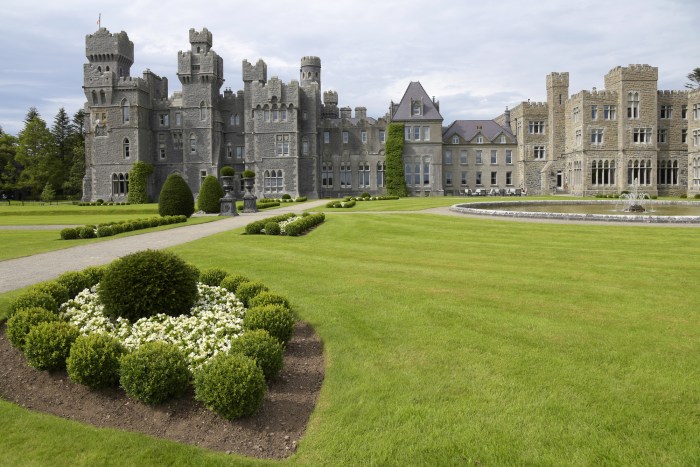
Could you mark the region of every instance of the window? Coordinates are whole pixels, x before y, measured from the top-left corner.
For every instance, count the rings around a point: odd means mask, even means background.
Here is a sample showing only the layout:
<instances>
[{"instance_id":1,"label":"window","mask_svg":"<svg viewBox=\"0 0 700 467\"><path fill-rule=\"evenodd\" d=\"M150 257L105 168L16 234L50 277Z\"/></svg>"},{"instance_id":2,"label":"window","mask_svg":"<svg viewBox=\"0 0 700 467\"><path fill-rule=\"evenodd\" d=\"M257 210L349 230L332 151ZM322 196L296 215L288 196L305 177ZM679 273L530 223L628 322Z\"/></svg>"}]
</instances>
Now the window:
<instances>
[{"instance_id":1,"label":"window","mask_svg":"<svg viewBox=\"0 0 700 467\"><path fill-rule=\"evenodd\" d=\"M244 158L245 154L245 147L243 146L237 146L236 149L236 158L240 160L241 160Z\"/></svg>"},{"instance_id":2,"label":"window","mask_svg":"<svg viewBox=\"0 0 700 467\"><path fill-rule=\"evenodd\" d=\"M341 163L340 172L340 188L351 188L351 170L350 163L344 163Z\"/></svg>"},{"instance_id":3,"label":"window","mask_svg":"<svg viewBox=\"0 0 700 467\"><path fill-rule=\"evenodd\" d=\"M159 158L163 161L166 157L166 149L165 138L165 134L161 133L160 135L159 133Z\"/></svg>"},{"instance_id":4,"label":"window","mask_svg":"<svg viewBox=\"0 0 700 467\"><path fill-rule=\"evenodd\" d=\"M203 184L205 179L207 176L207 171L205 170L200 170L200 189Z\"/></svg>"},{"instance_id":5,"label":"window","mask_svg":"<svg viewBox=\"0 0 700 467\"><path fill-rule=\"evenodd\" d=\"M528 126L529 134L544 134L544 121L530 121Z\"/></svg>"},{"instance_id":6,"label":"window","mask_svg":"<svg viewBox=\"0 0 700 467\"><path fill-rule=\"evenodd\" d=\"M580 115L580 111L579 107L574 107L572 113L573 122L576 123L579 121Z\"/></svg>"},{"instance_id":7,"label":"window","mask_svg":"<svg viewBox=\"0 0 700 467\"><path fill-rule=\"evenodd\" d=\"M175 125L179 127L182 123L181 113L180 112L176 112L175 115Z\"/></svg>"},{"instance_id":8,"label":"window","mask_svg":"<svg viewBox=\"0 0 700 467\"><path fill-rule=\"evenodd\" d=\"M304 155L308 155L309 153L309 142L307 137L303 137L302 140L302 154Z\"/></svg>"},{"instance_id":9,"label":"window","mask_svg":"<svg viewBox=\"0 0 700 467\"><path fill-rule=\"evenodd\" d=\"M657 143L661 144L665 144L669 141L667 141L668 134L668 130L664 128L665 129L658 129L657 134Z\"/></svg>"},{"instance_id":10,"label":"window","mask_svg":"<svg viewBox=\"0 0 700 467\"><path fill-rule=\"evenodd\" d=\"M276 135L276 152L277 156L289 156L289 135Z\"/></svg>"},{"instance_id":11,"label":"window","mask_svg":"<svg viewBox=\"0 0 700 467\"><path fill-rule=\"evenodd\" d=\"M421 166L420 162L416 162L414 165L414 185L418 186L421 184L421 180L420 176Z\"/></svg>"},{"instance_id":12,"label":"window","mask_svg":"<svg viewBox=\"0 0 700 467\"><path fill-rule=\"evenodd\" d=\"M616 118L616 106L614 105L605 105L604 108L604 119L607 120L615 120Z\"/></svg>"},{"instance_id":13,"label":"window","mask_svg":"<svg viewBox=\"0 0 700 467\"><path fill-rule=\"evenodd\" d=\"M106 94L104 90L100 90L100 103L102 104L106 104Z\"/></svg>"},{"instance_id":14,"label":"window","mask_svg":"<svg viewBox=\"0 0 700 467\"><path fill-rule=\"evenodd\" d=\"M285 109L281 109L280 112L280 120L283 121L287 121L287 110Z\"/></svg>"},{"instance_id":15,"label":"window","mask_svg":"<svg viewBox=\"0 0 700 467\"><path fill-rule=\"evenodd\" d=\"M482 184L482 174L479 170L477 173L476 171L476 184L477 186L481 186Z\"/></svg>"},{"instance_id":16,"label":"window","mask_svg":"<svg viewBox=\"0 0 700 467\"><path fill-rule=\"evenodd\" d=\"M159 116L160 126L169 126L169 114L160 114Z\"/></svg>"},{"instance_id":17,"label":"window","mask_svg":"<svg viewBox=\"0 0 700 467\"><path fill-rule=\"evenodd\" d=\"M130 118L129 111L130 110L129 103L125 98L123 101L122 99L122 122L124 123L128 123Z\"/></svg>"},{"instance_id":18,"label":"window","mask_svg":"<svg viewBox=\"0 0 700 467\"><path fill-rule=\"evenodd\" d=\"M386 183L386 167L385 162L381 161L377 163L377 187L384 187Z\"/></svg>"},{"instance_id":19,"label":"window","mask_svg":"<svg viewBox=\"0 0 700 467\"><path fill-rule=\"evenodd\" d=\"M330 132L328 131L324 131L323 136L324 140L324 144L329 144L330 140Z\"/></svg>"},{"instance_id":20,"label":"window","mask_svg":"<svg viewBox=\"0 0 700 467\"><path fill-rule=\"evenodd\" d=\"M512 173L513 172L509 171L507 172L506 173L506 184L507 186L511 186L513 185L512 180Z\"/></svg>"},{"instance_id":21,"label":"window","mask_svg":"<svg viewBox=\"0 0 700 467\"><path fill-rule=\"evenodd\" d=\"M459 144L459 136L457 135L453 135L452 140L452 144Z\"/></svg>"},{"instance_id":22,"label":"window","mask_svg":"<svg viewBox=\"0 0 700 467\"><path fill-rule=\"evenodd\" d=\"M693 130L693 145L696 147L700 147L700 130Z\"/></svg>"},{"instance_id":23,"label":"window","mask_svg":"<svg viewBox=\"0 0 700 467\"><path fill-rule=\"evenodd\" d=\"M411 128L410 126L406 126L405 129L405 140L408 141L411 139Z\"/></svg>"},{"instance_id":24,"label":"window","mask_svg":"<svg viewBox=\"0 0 700 467\"><path fill-rule=\"evenodd\" d=\"M446 150L445 155L445 159L444 161L446 165L451 165L452 163L452 151L450 150Z\"/></svg>"},{"instance_id":25,"label":"window","mask_svg":"<svg viewBox=\"0 0 700 467\"><path fill-rule=\"evenodd\" d=\"M640 107L639 92L629 92L628 94L627 117L630 119L638 119L640 115L639 113Z\"/></svg>"},{"instance_id":26,"label":"window","mask_svg":"<svg viewBox=\"0 0 700 467\"><path fill-rule=\"evenodd\" d=\"M651 140L652 128L634 128L633 133L633 142L637 144L650 144Z\"/></svg>"},{"instance_id":27,"label":"window","mask_svg":"<svg viewBox=\"0 0 700 467\"><path fill-rule=\"evenodd\" d=\"M235 114L234 119L234 124L235 126L239 126L240 124L240 116L239 114Z\"/></svg>"},{"instance_id":28,"label":"window","mask_svg":"<svg viewBox=\"0 0 700 467\"><path fill-rule=\"evenodd\" d=\"M117 196L123 196L128 194L129 184L128 173L112 173L112 195Z\"/></svg>"},{"instance_id":29,"label":"window","mask_svg":"<svg viewBox=\"0 0 700 467\"><path fill-rule=\"evenodd\" d=\"M482 151L480 150L476 150L476 164L481 164L483 163L482 158Z\"/></svg>"},{"instance_id":30,"label":"window","mask_svg":"<svg viewBox=\"0 0 700 467\"><path fill-rule=\"evenodd\" d=\"M423 134L423 141L430 141L430 127L428 126L424 126L423 128L422 126Z\"/></svg>"},{"instance_id":31,"label":"window","mask_svg":"<svg viewBox=\"0 0 700 467\"><path fill-rule=\"evenodd\" d=\"M591 144L594 145L601 145L603 141L603 130L601 129L592 129L591 132Z\"/></svg>"},{"instance_id":32,"label":"window","mask_svg":"<svg viewBox=\"0 0 700 467\"><path fill-rule=\"evenodd\" d=\"M423 184L425 185L429 185L430 183L430 163L426 161L423 165Z\"/></svg>"},{"instance_id":33,"label":"window","mask_svg":"<svg viewBox=\"0 0 700 467\"><path fill-rule=\"evenodd\" d=\"M593 160L591 166L591 183L598 186L605 185L615 185L615 161L601 160Z\"/></svg>"},{"instance_id":34,"label":"window","mask_svg":"<svg viewBox=\"0 0 700 467\"><path fill-rule=\"evenodd\" d=\"M693 158L691 170L692 170L692 183L695 187L696 186L700 185L700 158L695 157L697 158Z\"/></svg>"},{"instance_id":35,"label":"window","mask_svg":"<svg viewBox=\"0 0 700 467\"><path fill-rule=\"evenodd\" d=\"M497 172L493 171L491 173L491 185L497 185Z\"/></svg>"},{"instance_id":36,"label":"window","mask_svg":"<svg viewBox=\"0 0 700 467\"><path fill-rule=\"evenodd\" d=\"M204 121L206 118L206 110L204 101L203 101L201 102L200 103L200 120Z\"/></svg>"},{"instance_id":37,"label":"window","mask_svg":"<svg viewBox=\"0 0 700 467\"><path fill-rule=\"evenodd\" d=\"M264 119L264 121L269 122L270 120L270 111L267 109L265 109L263 113Z\"/></svg>"},{"instance_id":38,"label":"window","mask_svg":"<svg viewBox=\"0 0 700 467\"><path fill-rule=\"evenodd\" d=\"M445 184L448 186L452 186L453 183L452 178L452 172L446 172L445 177Z\"/></svg>"},{"instance_id":39,"label":"window","mask_svg":"<svg viewBox=\"0 0 700 467\"><path fill-rule=\"evenodd\" d=\"M466 186L467 184L468 172L464 171L461 172L460 183L461 185Z\"/></svg>"},{"instance_id":40,"label":"window","mask_svg":"<svg viewBox=\"0 0 700 467\"><path fill-rule=\"evenodd\" d=\"M687 119L687 113L688 107L685 103L681 108L681 118L683 119Z\"/></svg>"},{"instance_id":41,"label":"window","mask_svg":"<svg viewBox=\"0 0 700 467\"><path fill-rule=\"evenodd\" d=\"M466 150L461 150L460 153L460 164L468 164L468 151Z\"/></svg>"},{"instance_id":42,"label":"window","mask_svg":"<svg viewBox=\"0 0 700 467\"><path fill-rule=\"evenodd\" d=\"M277 109L273 109L272 112L272 121L275 122L279 121L279 112Z\"/></svg>"},{"instance_id":43,"label":"window","mask_svg":"<svg viewBox=\"0 0 700 467\"><path fill-rule=\"evenodd\" d=\"M582 142L582 131L581 129L577 129L575 133L575 145L577 146L581 146Z\"/></svg>"},{"instance_id":44,"label":"window","mask_svg":"<svg viewBox=\"0 0 700 467\"><path fill-rule=\"evenodd\" d=\"M384 144L385 142L385 132L384 130L380 130L379 133L379 140L380 144Z\"/></svg>"},{"instance_id":45,"label":"window","mask_svg":"<svg viewBox=\"0 0 700 467\"><path fill-rule=\"evenodd\" d=\"M681 144L687 144L687 129L682 129L681 132Z\"/></svg>"},{"instance_id":46,"label":"window","mask_svg":"<svg viewBox=\"0 0 700 467\"><path fill-rule=\"evenodd\" d=\"M693 104L693 119L696 120L700 119L700 104Z\"/></svg>"},{"instance_id":47,"label":"window","mask_svg":"<svg viewBox=\"0 0 700 467\"><path fill-rule=\"evenodd\" d=\"M491 165L493 165L497 164L497 150L491 150L491 154L490 161Z\"/></svg>"},{"instance_id":48,"label":"window","mask_svg":"<svg viewBox=\"0 0 700 467\"><path fill-rule=\"evenodd\" d=\"M511 164L513 163L512 158L512 150L509 149L505 151L505 160L506 164Z\"/></svg>"},{"instance_id":49,"label":"window","mask_svg":"<svg viewBox=\"0 0 700 467\"><path fill-rule=\"evenodd\" d=\"M360 163L359 168L359 188L369 188L370 184L370 164L366 163Z\"/></svg>"},{"instance_id":50,"label":"window","mask_svg":"<svg viewBox=\"0 0 700 467\"><path fill-rule=\"evenodd\" d=\"M367 132L366 130L362 130L361 133L361 140L363 144L366 144L367 142Z\"/></svg>"},{"instance_id":51,"label":"window","mask_svg":"<svg viewBox=\"0 0 700 467\"><path fill-rule=\"evenodd\" d=\"M659 163L659 167L657 173L657 184L662 185L678 185L678 161L676 160L671 161L671 160L666 161L662 159Z\"/></svg>"},{"instance_id":52,"label":"window","mask_svg":"<svg viewBox=\"0 0 700 467\"><path fill-rule=\"evenodd\" d=\"M673 106L671 105L661 105L660 114L660 118L663 119L671 119L672 117Z\"/></svg>"},{"instance_id":53,"label":"window","mask_svg":"<svg viewBox=\"0 0 700 467\"><path fill-rule=\"evenodd\" d=\"M420 141L421 129L422 128L418 126L414 126L416 127L413 127L414 132L413 135L413 139L416 141Z\"/></svg>"},{"instance_id":54,"label":"window","mask_svg":"<svg viewBox=\"0 0 700 467\"><path fill-rule=\"evenodd\" d=\"M182 134L183 133L177 132L173 132L172 135L173 143L173 147L176 149L180 149L183 147Z\"/></svg>"},{"instance_id":55,"label":"window","mask_svg":"<svg viewBox=\"0 0 700 467\"><path fill-rule=\"evenodd\" d=\"M501 135L499 138L499 142L500 144L504 144L506 143L506 139L504 135Z\"/></svg>"},{"instance_id":56,"label":"window","mask_svg":"<svg viewBox=\"0 0 700 467\"><path fill-rule=\"evenodd\" d=\"M421 115L422 113L422 105L421 101L412 101L412 115L417 116Z\"/></svg>"},{"instance_id":57,"label":"window","mask_svg":"<svg viewBox=\"0 0 700 467\"><path fill-rule=\"evenodd\" d=\"M598 111L598 106L596 105L592 105L591 108L591 118L592 120L596 120L597 119Z\"/></svg>"},{"instance_id":58,"label":"window","mask_svg":"<svg viewBox=\"0 0 700 467\"><path fill-rule=\"evenodd\" d=\"M477 135L476 142L478 144L483 144L483 137L484 136L480 135L478 137Z\"/></svg>"},{"instance_id":59,"label":"window","mask_svg":"<svg viewBox=\"0 0 700 467\"><path fill-rule=\"evenodd\" d=\"M190 138L190 151L191 153L195 153L197 150L197 139L195 135L191 133Z\"/></svg>"},{"instance_id":60,"label":"window","mask_svg":"<svg viewBox=\"0 0 700 467\"><path fill-rule=\"evenodd\" d=\"M125 159L129 159L130 157L130 143L128 138L125 138L123 141L123 155Z\"/></svg>"},{"instance_id":61,"label":"window","mask_svg":"<svg viewBox=\"0 0 700 467\"><path fill-rule=\"evenodd\" d=\"M230 159L233 157L233 152L232 143L228 142L226 146L226 156L229 160Z\"/></svg>"},{"instance_id":62,"label":"window","mask_svg":"<svg viewBox=\"0 0 700 467\"><path fill-rule=\"evenodd\" d=\"M545 147L543 146L534 146L534 159L538 160L542 160L545 159Z\"/></svg>"},{"instance_id":63,"label":"window","mask_svg":"<svg viewBox=\"0 0 700 467\"><path fill-rule=\"evenodd\" d=\"M308 114L305 110L302 114L302 118L305 122L308 118Z\"/></svg>"},{"instance_id":64,"label":"window","mask_svg":"<svg viewBox=\"0 0 700 467\"><path fill-rule=\"evenodd\" d=\"M269 193L279 193L283 191L283 174L281 170L265 170L263 178L264 188L264 192Z\"/></svg>"},{"instance_id":65,"label":"window","mask_svg":"<svg viewBox=\"0 0 700 467\"><path fill-rule=\"evenodd\" d=\"M342 140L344 144L347 144L349 139L349 136L347 131L343 131L342 134Z\"/></svg>"},{"instance_id":66,"label":"window","mask_svg":"<svg viewBox=\"0 0 700 467\"><path fill-rule=\"evenodd\" d=\"M630 160L628 163L628 185L633 185L638 183L640 185L651 185L651 160Z\"/></svg>"},{"instance_id":67,"label":"window","mask_svg":"<svg viewBox=\"0 0 700 467\"><path fill-rule=\"evenodd\" d=\"M405 181L406 185L411 185L412 179L412 168L411 164L407 163L406 162L404 169L405 177Z\"/></svg>"},{"instance_id":68,"label":"window","mask_svg":"<svg viewBox=\"0 0 700 467\"><path fill-rule=\"evenodd\" d=\"M333 167L332 163L322 163L322 186L327 188L333 186Z\"/></svg>"}]
</instances>

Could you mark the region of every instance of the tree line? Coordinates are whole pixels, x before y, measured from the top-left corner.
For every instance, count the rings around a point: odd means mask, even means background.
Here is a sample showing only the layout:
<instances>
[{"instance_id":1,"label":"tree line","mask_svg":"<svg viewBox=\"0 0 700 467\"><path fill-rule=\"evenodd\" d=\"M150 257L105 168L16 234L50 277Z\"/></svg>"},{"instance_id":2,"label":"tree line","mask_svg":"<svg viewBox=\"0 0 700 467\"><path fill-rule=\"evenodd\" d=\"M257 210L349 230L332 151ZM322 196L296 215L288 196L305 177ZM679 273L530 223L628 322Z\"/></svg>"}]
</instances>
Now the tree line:
<instances>
[{"instance_id":1,"label":"tree line","mask_svg":"<svg viewBox=\"0 0 700 467\"><path fill-rule=\"evenodd\" d=\"M60 108L50 128L35 107L31 107L25 117L23 129L15 136L5 133L0 126L0 197L7 199L38 199L43 193L65 199L79 199L82 195L82 182L85 172L85 130L84 126L85 114L83 110L79 110L70 118L64 108Z\"/></svg>"}]
</instances>

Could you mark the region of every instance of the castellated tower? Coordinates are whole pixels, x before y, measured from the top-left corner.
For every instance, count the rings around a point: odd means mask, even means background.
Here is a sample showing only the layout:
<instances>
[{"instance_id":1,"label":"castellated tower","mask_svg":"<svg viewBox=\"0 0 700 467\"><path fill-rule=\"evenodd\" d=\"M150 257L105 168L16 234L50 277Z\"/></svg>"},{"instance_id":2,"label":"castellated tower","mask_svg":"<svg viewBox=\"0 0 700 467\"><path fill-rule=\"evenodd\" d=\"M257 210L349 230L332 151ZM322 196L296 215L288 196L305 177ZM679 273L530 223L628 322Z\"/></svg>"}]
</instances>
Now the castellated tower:
<instances>
[{"instance_id":1,"label":"castellated tower","mask_svg":"<svg viewBox=\"0 0 700 467\"><path fill-rule=\"evenodd\" d=\"M569 72L557 73L554 72L547 75L546 79L548 114L548 160L557 160L564 153L565 137L565 105L568 98L569 86Z\"/></svg>"},{"instance_id":2,"label":"castellated tower","mask_svg":"<svg viewBox=\"0 0 700 467\"><path fill-rule=\"evenodd\" d=\"M301 59L300 76L300 82L303 87L313 82L318 84L319 90L321 87L321 61L319 57L311 56L306 56Z\"/></svg>"},{"instance_id":3,"label":"castellated tower","mask_svg":"<svg viewBox=\"0 0 700 467\"><path fill-rule=\"evenodd\" d=\"M306 56L301 59L300 68L300 94L301 116L299 128L301 141L299 167L300 174L299 181L299 192L308 193L313 197L317 197L318 182L320 143L318 135L318 130L322 113L321 88L321 61L319 57L311 56Z\"/></svg>"}]
</instances>

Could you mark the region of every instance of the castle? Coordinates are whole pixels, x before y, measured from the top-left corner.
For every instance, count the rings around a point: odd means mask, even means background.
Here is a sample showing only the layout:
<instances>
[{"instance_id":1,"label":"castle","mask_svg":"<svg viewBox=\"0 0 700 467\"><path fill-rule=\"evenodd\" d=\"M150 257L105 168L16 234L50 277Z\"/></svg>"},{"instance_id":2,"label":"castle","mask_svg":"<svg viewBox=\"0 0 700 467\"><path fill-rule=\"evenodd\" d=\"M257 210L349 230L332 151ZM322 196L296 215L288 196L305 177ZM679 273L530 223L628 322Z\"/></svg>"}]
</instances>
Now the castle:
<instances>
[{"instance_id":1,"label":"castle","mask_svg":"<svg viewBox=\"0 0 700 467\"><path fill-rule=\"evenodd\" d=\"M658 69L648 65L617 66L605 76L605 90L582 91L570 96L568 73L550 73L546 78L547 102L523 102L492 120L458 120L444 127L439 102L430 97L419 82L410 82L399 103L391 102L385 117L369 118L364 107L338 107L338 93L321 89L321 60L317 57L302 57L299 79L286 83L274 76L268 79L266 62L242 63L243 89L234 93L229 87L220 92L224 81L223 59L212 49L212 34L206 29L189 31L190 50L178 52L178 77L183 89L169 96L167 80L146 69L141 78L131 76L135 48L125 32L113 34L103 27L87 37L83 88L87 99L86 172L83 184L83 200L124 200L129 190L128 172L135 161L144 161L155 167L148 183L148 195L155 201L168 174L180 173L196 194L203 179L229 164L239 173L248 168L256 173L255 193L258 197L305 196L312 198L337 197L362 193L383 194L386 185L384 147L388 123L396 122L405 124L404 161L405 180L409 193L415 196L457 195L478 189L504 191L522 190L530 194L568 193L580 196L614 193L632 189L634 185L650 195L692 195L700 193L700 91L657 91Z\"/></svg>"}]
</instances>

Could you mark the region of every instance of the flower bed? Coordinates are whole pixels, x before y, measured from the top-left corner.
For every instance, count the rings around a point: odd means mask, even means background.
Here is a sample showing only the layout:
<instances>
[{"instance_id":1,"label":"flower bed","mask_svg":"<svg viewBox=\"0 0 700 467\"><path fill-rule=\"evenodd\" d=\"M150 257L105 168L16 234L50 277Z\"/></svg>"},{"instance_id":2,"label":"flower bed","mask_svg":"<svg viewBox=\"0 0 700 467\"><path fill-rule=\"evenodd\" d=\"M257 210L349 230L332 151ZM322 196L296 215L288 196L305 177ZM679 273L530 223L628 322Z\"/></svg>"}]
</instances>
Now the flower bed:
<instances>
[{"instance_id":1,"label":"flower bed","mask_svg":"<svg viewBox=\"0 0 700 467\"><path fill-rule=\"evenodd\" d=\"M298 236L303 234L312 228L324 222L325 216L323 213L315 214L304 213L301 215L290 213L254 222L247 225L245 229L246 234L258 234L279 235Z\"/></svg>"}]
</instances>

